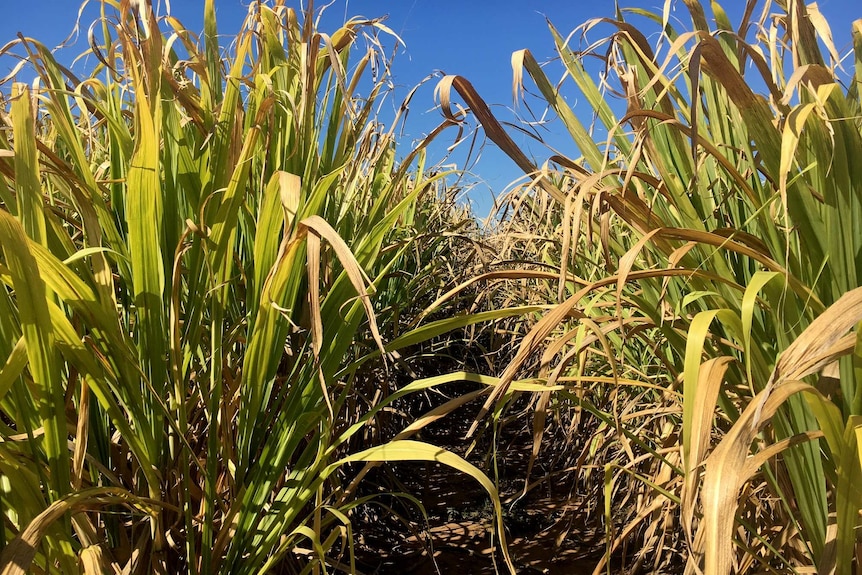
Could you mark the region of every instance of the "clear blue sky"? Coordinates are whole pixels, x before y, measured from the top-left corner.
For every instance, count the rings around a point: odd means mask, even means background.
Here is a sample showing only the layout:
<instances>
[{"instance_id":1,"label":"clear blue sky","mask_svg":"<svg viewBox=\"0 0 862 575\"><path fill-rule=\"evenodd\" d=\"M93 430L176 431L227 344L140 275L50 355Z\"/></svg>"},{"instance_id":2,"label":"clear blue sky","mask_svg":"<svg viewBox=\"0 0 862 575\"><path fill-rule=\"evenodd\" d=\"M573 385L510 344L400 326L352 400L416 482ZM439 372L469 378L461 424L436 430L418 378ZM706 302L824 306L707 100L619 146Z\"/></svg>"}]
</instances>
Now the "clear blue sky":
<instances>
[{"instance_id":1,"label":"clear blue sky","mask_svg":"<svg viewBox=\"0 0 862 575\"><path fill-rule=\"evenodd\" d=\"M407 50L396 58L394 71L399 90L398 101L413 86L435 70L467 77L503 120L512 120L512 74L510 60L512 52L528 47L540 62L554 57L553 44L545 19L546 15L564 35L588 19L614 15L614 2L610 0L335 0L328 9L321 29L332 33L347 16L377 17L388 15L386 23L406 42ZM13 39L19 31L50 46L58 45L72 30L81 4L77 0L31 0L14 2L16 8L4 10L0 22L0 44ZM470 194L481 216L490 208L490 189L498 194L520 174L516 167L489 143L474 171L484 181ZM844 53L850 48L850 22L862 17L862 2L858 0L821 0L818 4L833 29L839 49ZM419 137L436 125L441 116L433 108L433 81L414 98L407 126L407 137ZM249 0L216 0L219 31L228 35L236 32L246 13ZM192 30L202 30L203 0L173 0L170 4L172 14ZM85 49L87 28L98 15L99 2L92 0L81 17L82 35L60 60L67 61ZM620 0L620 6L635 6L660 12L664 0ZM744 0L725 0L722 4L736 23L745 4ZM687 12L680 0L674 0L676 16L688 25ZM0 58L0 76L6 75L15 62ZM553 145L565 146L565 138L550 136ZM542 160L547 153L537 146L530 148ZM447 141L442 140L438 155L454 136L453 130ZM549 78L557 80L557 68L549 68ZM165 1L161 0L160 12L165 13Z\"/></svg>"}]
</instances>

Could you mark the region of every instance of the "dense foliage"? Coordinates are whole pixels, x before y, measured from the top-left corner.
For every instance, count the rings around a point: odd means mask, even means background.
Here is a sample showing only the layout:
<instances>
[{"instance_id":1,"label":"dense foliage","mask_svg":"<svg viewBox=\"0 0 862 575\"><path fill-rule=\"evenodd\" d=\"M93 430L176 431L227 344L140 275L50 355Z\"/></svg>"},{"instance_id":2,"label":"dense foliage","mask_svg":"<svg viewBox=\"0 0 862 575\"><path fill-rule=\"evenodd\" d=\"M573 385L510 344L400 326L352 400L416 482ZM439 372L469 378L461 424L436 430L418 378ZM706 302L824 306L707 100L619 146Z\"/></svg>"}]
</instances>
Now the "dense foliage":
<instances>
[{"instance_id":1,"label":"dense foliage","mask_svg":"<svg viewBox=\"0 0 862 575\"><path fill-rule=\"evenodd\" d=\"M366 441L352 450L350 440L374 423L376 415L398 397L436 384L420 382L391 393L384 378L377 393L358 400L352 386L367 357L384 351L390 364L400 348L475 321L441 322L420 331L399 316L396 298L438 287L432 270L448 261L430 256L450 241L442 233L463 227L466 217L446 201L446 171L433 174L423 166L426 141L397 163L394 136L399 119L386 129L374 116L389 82L377 22L353 20L330 36L314 30L312 14L300 15L283 3L254 6L229 52L219 47L213 2L207 2L201 43L175 19L157 20L145 3L123 3L114 10L105 2L100 39L91 48L100 63L83 81L73 76L37 40L23 39L6 47L26 54L25 70L38 76L38 84L12 83L3 120L0 204L0 354L5 360L0 376L3 573L99 571L110 568L134 572L255 573L273 569L333 564L352 571L353 545L348 512L361 502L344 489L350 462L409 459L439 460L473 476L486 487L501 514L495 488L479 470L453 454L410 439L414 429L385 444ZM381 332L391 337L385 350Z\"/></svg>"},{"instance_id":2,"label":"dense foliage","mask_svg":"<svg viewBox=\"0 0 862 575\"><path fill-rule=\"evenodd\" d=\"M853 22L854 51L843 62L818 7L795 1L766 3L759 20L752 1L736 27L717 3L710 19L699 1L685 0L692 28L679 31L672 24L668 5L660 15L631 11L653 35L642 31L623 17L589 22L566 40L551 27L565 71L564 83L556 87L527 50L513 56L516 86L530 79L572 137L573 153L551 155L540 170L510 139L466 80L454 76L443 81L445 107L454 89L463 97L493 140L533 178L534 184L513 194L501 233L530 239L508 242L514 257L529 258L557 275L529 291L531 300L556 304L527 336L486 405L498 407L508 384L536 351L543 351L539 372L549 389L535 403L534 432L537 455L548 416L576 423L584 410L614 429L614 448L604 458L607 525L615 523L610 501L630 502L618 530L607 537L608 555L638 530L647 538L638 558L660 569L663 553L687 547L689 572L719 573L816 568L817 572L853 573L862 494L859 490L862 345L855 330L862 316L862 235L862 168L855 159L862 156L862 21ZM572 44L605 27L610 34L579 51ZM625 113L616 114L604 91L610 88L623 100ZM605 63L600 83L585 67L592 57ZM588 102L592 114L569 107L568 101Z\"/></svg>"},{"instance_id":3,"label":"dense foliage","mask_svg":"<svg viewBox=\"0 0 862 575\"><path fill-rule=\"evenodd\" d=\"M36 40L20 38L3 49L23 60L3 89L0 144L0 562L2 573L176 573L357 572L354 529L376 491L359 487L380 464L409 460L442 463L434 472L468 477L489 495L498 570L515 571L503 518L541 489L567 484L581 503L583 525L601 532L604 554L594 569L706 572L853 573L857 566L862 448L862 287L862 20L853 23L853 52L843 60L817 7L790 0L748 4L736 26L718 5L685 0L691 26L677 29L668 3L660 14L634 10L587 23L567 39L551 26L565 80L555 85L528 50L513 55L516 87L532 86L573 142L538 162L519 149L466 78L450 76L439 82L442 126L410 151L396 144L400 116L387 123L377 113L390 81L380 21L351 20L329 36L315 29L313 12L297 13L283 0L254 4L233 44L219 45L213 0L206 0L204 38L198 39L172 17L158 19L145 2L106 1L90 47L99 65L78 79ZM426 149L442 131L472 118L531 178L509 194L492 229L481 229L454 201L448 172L426 164ZM522 431L530 446L520 488L501 505L506 454ZM414 437L444 419L469 439L451 451ZM448 395L428 406L409 399L442 388ZM467 104L453 114L455 92Z\"/></svg>"}]
</instances>

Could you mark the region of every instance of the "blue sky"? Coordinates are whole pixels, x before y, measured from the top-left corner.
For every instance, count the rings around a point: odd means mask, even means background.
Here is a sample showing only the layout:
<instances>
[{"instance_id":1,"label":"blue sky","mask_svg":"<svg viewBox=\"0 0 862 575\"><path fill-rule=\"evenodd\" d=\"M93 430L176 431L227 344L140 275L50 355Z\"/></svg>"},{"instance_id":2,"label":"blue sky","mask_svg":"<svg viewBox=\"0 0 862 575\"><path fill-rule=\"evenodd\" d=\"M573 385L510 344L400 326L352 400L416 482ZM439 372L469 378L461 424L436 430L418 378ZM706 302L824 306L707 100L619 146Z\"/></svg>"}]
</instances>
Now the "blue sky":
<instances>
[{"instance_id":1,"label":"blue sky","mask_svg":"<svg viewBox=\"0 0 862 575\"><path fill-rule=\"evenodd\" d=\"M554 57L553 44L545 19L546 15L564 35L588 19L614 15L613 0L465 0L335 0L325 13L321 30L332 33L348 16L378 17L388 15L386 23L406 42L406 50L396 58L394 68L398 102L416 83L435 71L466 76L503 120L513 121L511 53L528 47L540 62ZM20 32L53 47L61 42L73 29L81 3L75 0L31 0L27 2L15 2L15 9L4 11L0 23L0 44L12 39ZM480 181L470 195L481 216L490 209L490 192L498 194L521 173L490 143L473 169ZM850 47L850 22L862 16L862 4L857 0L821 0L818 4L832 27L839 48L844 54ZM418 138L436 125L442 116L434 108L433 81L419 92L413 102L406 129L407 138ZM249 0L216 0L219 31L229 36L237 31L246 13ZM174 0L170 3L171 13L192 30L202 30L203 0ZM92 0L81 17L82 35L60 60L67 61L85 49L87 27L99 14L98 2ZM623 0L619 4L661 11L663 0ZM725 0L722 4L736 23L745 3L741 0ZM688 24L687 12L680 0L674 0L674 16ZM565 147L566 141L551 124L548 137L556 146ZM448 138L445 133L436 152L439 157L456 133L450 131ZM0 58L0 76L6 75L15 62ZM530 149L541 161L547 153L533 144ZM552 66L548 76L555 81L559 73ZM165 13L165 1L161 0L160 12ZM518 142L528 144L523 137Z\"/></svg>"}]
</instances>

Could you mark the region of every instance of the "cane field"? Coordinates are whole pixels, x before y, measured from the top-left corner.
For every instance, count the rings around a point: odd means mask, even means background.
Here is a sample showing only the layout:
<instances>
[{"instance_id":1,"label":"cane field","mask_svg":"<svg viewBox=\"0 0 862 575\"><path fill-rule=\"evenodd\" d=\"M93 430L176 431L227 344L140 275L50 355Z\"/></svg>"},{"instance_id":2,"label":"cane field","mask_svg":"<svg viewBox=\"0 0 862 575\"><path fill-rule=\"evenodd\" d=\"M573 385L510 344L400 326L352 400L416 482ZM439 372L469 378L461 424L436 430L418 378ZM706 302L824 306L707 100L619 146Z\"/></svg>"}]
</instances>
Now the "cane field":
<instances>
[{"instance_id":1,"label":"cane field","mask_svg":"<svg viewBox=\"0 0 862 575\"><path fill-rule=\"evenodd\" d=\"M15 63L0 85L0 574L140 574L509 573L862 574L862 20L827 21L816 5L796 0L752 0L733 18L716 2L669 0L654 10L619 8L574 30L546 28L557 50L552 69L526 49L511 54L513 92L566 134L566 143L538 156L465 76L437 76L434 93L438 127L419 140L401 138L408 102L393 101L391 31L381 19L353 18L323 30L314 5L278 0L253 1L236 37L221 36L214 0L202 1L203 31L192 30L144 0L99 0L100 15L79 47L91 64L82 76L36 37L1 38L0 56ZM468 126L521 170L525 179L500 194L493 217L483 221L464 200L465 167L432 160L434 150L469 145ZM840 28L851 44L837 45L832 34Z\"/></svg>"}]
</instances>

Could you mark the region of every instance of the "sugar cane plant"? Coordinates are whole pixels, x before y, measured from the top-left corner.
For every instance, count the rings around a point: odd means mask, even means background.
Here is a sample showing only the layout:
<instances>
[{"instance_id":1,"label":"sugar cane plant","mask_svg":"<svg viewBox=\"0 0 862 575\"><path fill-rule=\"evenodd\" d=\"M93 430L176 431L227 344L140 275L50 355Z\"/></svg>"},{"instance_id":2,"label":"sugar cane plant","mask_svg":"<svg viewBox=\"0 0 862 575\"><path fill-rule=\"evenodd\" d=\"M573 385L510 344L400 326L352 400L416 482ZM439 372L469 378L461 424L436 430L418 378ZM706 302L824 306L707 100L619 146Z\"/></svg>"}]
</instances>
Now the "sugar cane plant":
<instances>
[{"instance_id":1,"label":"sugar cane plant","mask_svg":"<svg viewBox=\"0 0 862 575\"><path fill-rule=\"evenodd\" d=\"M423 142L398 162L393 135L400 117L385 127L375 114L387 94L389 58L378 35L390 33L378 21L352 20L329 36L315 29L313 8L299 14L284 2L254 3L234 43L219 43L213 0L206 0L201 40L171 17L157 18L148 2L105 0L90 36L92 69L80 80L35 39L21 38L3 47L4 57L21 57L15 72L36 81L4 83L0 139L0 564L3 573L238 573L355 571L350 511L361 502L345 484L349 463L434 459L472 476L486 487L501 517L495 488L479 470L447 451L409 439L422 422L386 444L350 443L393 399L437 384L433 379L382 393L365 404L352 396L355 375L374 353L391 361L398 349L479 320L466 317L395 329L377 324L377 312L400 322L383 290L404 291L393 271L409 260L418 274L426 264L413 256L438 241L416 226L431 225L436 191L445 187L447 173L426 171ZM512 569L501 532L502 568Z\"/></svg>"},{"instance_id":2,"label":"sugar cane plant","mask_svg":"<svg viewBox=\"0 0 862 575\"><path fill-rule=\"evenodd\" d=\"M527 50L512 55L516 92L530 84L572 137L572 147L537 163L516 145L466 78L446 77L438 89L445 109L456 91L492 139L534 180L515 194L504 224L512 254L533 260L531 299L556 303L525 339L485 406L498 416L507 404L506 383L524 372L525 361L541 352L539 374L548 387L534 398L534 458L550 417L576 427L586 416L600 419L602 434L581 444L577 465L585 475L603 474L607 559L634 535L642 540L634 564L658 570L667 551L685 546L689 573L794 572L855 573L862 492L859 488L862 393L860 340L862 176L862 19L852 23L853 47L841 54L817 5L791 0L746 3L740 22L734 24L719 4L684 0L691 24L679 28L668 2L661 13L632 10L588 23L566 39L550 26L565 77L557 85ZM598 41L585 42L599 30L611 30ZM592 62L604 63L597 75Z\"/></svg>"}]
</instances>

